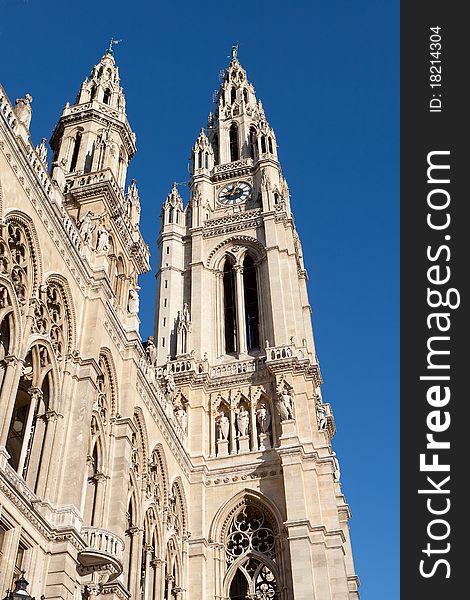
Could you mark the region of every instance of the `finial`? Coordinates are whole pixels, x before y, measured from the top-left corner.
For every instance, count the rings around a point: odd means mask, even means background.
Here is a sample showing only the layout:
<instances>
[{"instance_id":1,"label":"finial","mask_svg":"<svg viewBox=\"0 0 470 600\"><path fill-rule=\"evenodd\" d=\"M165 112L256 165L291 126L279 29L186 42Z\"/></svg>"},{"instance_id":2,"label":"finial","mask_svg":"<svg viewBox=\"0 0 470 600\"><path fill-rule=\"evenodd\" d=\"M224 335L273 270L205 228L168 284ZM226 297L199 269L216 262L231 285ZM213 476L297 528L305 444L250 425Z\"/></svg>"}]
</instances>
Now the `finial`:
<instances>
[{"instance_id":1,"label":"finial","mask_svg":"<svg viewBox=\"0 0 470 600\"><path fill-rule=\"evenodd\" d=\"M119 43L123 41L121 40L116 40L113 38L111 38L110 42L109 47L106 53L107 54L113 55L113 47L114 45Z\"/></svg>"},{"instance_id":2,"label":"finial","mask_svg":"<svg viewBox=\"0 0 470 600\"><path fill-rule=\"evenodd\" d=\"M232 46L231 55L232 60L236 59L237 57L238 51L238 47L239 49L238 43Z\"/></svg>"}]
</instances>

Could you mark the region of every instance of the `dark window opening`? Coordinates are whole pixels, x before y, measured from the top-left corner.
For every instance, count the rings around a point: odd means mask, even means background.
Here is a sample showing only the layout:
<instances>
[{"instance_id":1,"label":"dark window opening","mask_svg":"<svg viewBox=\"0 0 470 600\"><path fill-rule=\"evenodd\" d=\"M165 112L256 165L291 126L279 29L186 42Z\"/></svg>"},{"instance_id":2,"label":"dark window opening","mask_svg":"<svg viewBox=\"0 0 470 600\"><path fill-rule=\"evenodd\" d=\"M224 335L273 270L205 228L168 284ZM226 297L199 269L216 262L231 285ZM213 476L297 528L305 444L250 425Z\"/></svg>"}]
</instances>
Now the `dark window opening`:
<instances>
[{"instance_id":1,"label":"dark window opening","mask_svg":"<svg viewBox=\"0 0 470 600\"><path fill-rule=\"evenodd\" d=\"M263 154L266 153L266 140L264 136L262 136L261 141L261 151Z\"/></svg>"},{"instance_id":2,"label":"dark window opening","mask_svg":"<svg viewBox=\"0 0 470 600\"><path fill-rule=\"evenodd\" d=\"M248 582L245 576L240 569L238 569L231 583L229 596L231 600L245 600L248 596Z\"/></svg>"},{"instance_id":3,"label":"dark window opening","mask_svg":"<svg viewBox=\"0 0 470 600\"><path fill-rule=\"evenodd\" d=\"M224 314L225 336L225 349L226 353L231 353L235 352L236 334L236 320L235 297L235 276L232 265L227 258L224 265L223 285L224 297Z\"/></svg>"},{"instance_id":4,"label":"dark window opening","mask_svg":"<svg viewBox=\"0 0 470 600\"><path fill-rule=\"evenodd\" d=\"M246 106L248 103L248 93L246 87L243 91L243 96L245 104Z\"/></svg>"},{"instance_id":5,"label":"dark window opening","mask_svg":"<svg viewBox=\"0 0 470 600\"><path fill-rule=\"evenodd\" d=\"M232 162L238 160L239 156L238 137L238 128L236 123L233 123L230 128L230 134L229 132L230 142L230 158Z\"/></svg>"},{"instance_id":6,"label":"dark window opening","mask_svg":"<svg viewBox=\"0 0 470 600\"><path fill-rule=\"evenodd\" d=\"M216 133L213 138L212 145L214 153L214 160L215 164L219 164L219 143L218 136Z\"/></svg>"},{"instance_id":7,"label":"dark window opening","mask_svg":"<svg viewBox=\"0 0 470 600\"><path fill-rule=\"evenodd\" d=\"M248 352L259 348L259 315L258 300L257 279L256 268L253 260L249 255L244 259L243 268L244 297L245 303L246 333Z\"/></svg>"},{"instance_id":8,"label":"dark window opening","mask_svg":"<svg viewBox=\"0 0 470 600\"><path fill-rule=\"evenodd\" d=\"M234 104L236 100L236 90L233 86L231 89L231 104Z\"/></svg>"},{"instance_id":9,"label":"dark window opening","mask_svg":"<svg viewBox=\"0 0 470 600\"><path fill-rule=\"evenodd\" d=\"M31 399L25 390L19 389L16 399L7 439L6 450L10 456L9 463L16 472L19 466L21 452L26 431L27 418L29 413Z\"/></svg>"},{"instance_id":10,"label":"dark window opening","mask_svg":"<svg viewBox=\"0 0 470 600\"><path fill-rule=\"evenodd\" d=\"M271 137L269 137L268 140L268 145L269 151L272 155L273 151L273 146Z\"/></svg>"},{"instance_id":11,"label":"dark window opening","mask_svg":"<svg viewBox=\"0 0 470 600\"><path fill-rule=\"evenodd\" d=\"M91 172L93 160L95 149L95 143L93 143L91 151L88 152L85 158L84 173L88 173Z\"/></svg>"},{"instance_id":12,"label":"dark window opening","mask_svg":"<svg viewBox=\"0 0 470 600\"><path fill-rule=\"evenodd\" d=\"M250 127L249 137L250 155L251 158L254 159L256 158L257 143L257 139L256 130L254 127Z\"/></svg>"},{"instance_id":13,"label":"dark window opening","mask_svg":"<svg viewBox=\"0 0 470 600\"><path fill-rule=\"evenodd\" d=\"M90 92L90 101L94 100L96 94L97 88L97 86L95 85L93 85Z\"/></svg>"},{"instance_id":14,"label":"dark window opening","mask_svg":"<svg viewBox=\"0 0 470 600\"><path fill-rule=\"evenodd\" d=\"M111 93L109 89L104 90L103 101L104 104L108 104L110 103Z\"/></svg>"},{"instance_id":15,"label":"dark window opening","mask_svg":"<svg viewBox=\"0 0 470 600\"><path fill-rule=\"evenodd\" d=\"M81 141L82 136L81 132L78 132L75 138L74 145L71 162L70 169L71 173L72 172L76 169L78 158Z\"/></svg>"}]
</instances>

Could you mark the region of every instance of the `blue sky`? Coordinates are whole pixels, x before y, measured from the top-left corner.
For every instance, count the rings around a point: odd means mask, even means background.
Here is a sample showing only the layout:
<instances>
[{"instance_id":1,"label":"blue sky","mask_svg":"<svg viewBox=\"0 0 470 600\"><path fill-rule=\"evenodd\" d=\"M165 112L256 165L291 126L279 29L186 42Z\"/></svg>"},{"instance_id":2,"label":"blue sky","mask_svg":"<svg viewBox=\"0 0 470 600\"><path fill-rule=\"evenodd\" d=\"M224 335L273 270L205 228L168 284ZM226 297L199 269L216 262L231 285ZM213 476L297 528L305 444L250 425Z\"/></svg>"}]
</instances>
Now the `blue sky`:
<instances>
[{"instance_id":1,"label":"blue sky","mask_svg":"<svg viewBox=\"0 0 470 600\"><path fill-rule=\"evenodd\" d=\"M352 510L351 530L356 570L361 580L361 600L395 600L399 595L399 469L399 353L399 283L398 279L399 247L399 3L391 0L281 2L277 0L245 3L191 2L98 2L82 5L32 0L5 0L1 3L0 40L3 54L0 79L12 101L28 92L33 96L32 138L37 144L43 136L48 138L66 102L73 102L82 81L107 48L111 36L124 41L114 49L127 101L128 117L137 135L138 152L129 170L129 177L137 179L142 201L142 232L152 251L151 265L155 267L159 211L172 182L188 181L187 157L212 105L212 93L218 86L218 71L226 67L232 43L239 42L239 57L276 133L281 164L289 184L297 227L301 237L307 269L316 343L324 379L323 396L333 406L337 427L334 448L341 462L342 489ZM145 338L152 333L155 288L154 271L141 278L141 334ZM189 189L181 184L181 194L187 199Z\"/></svg>"}]
</instances>

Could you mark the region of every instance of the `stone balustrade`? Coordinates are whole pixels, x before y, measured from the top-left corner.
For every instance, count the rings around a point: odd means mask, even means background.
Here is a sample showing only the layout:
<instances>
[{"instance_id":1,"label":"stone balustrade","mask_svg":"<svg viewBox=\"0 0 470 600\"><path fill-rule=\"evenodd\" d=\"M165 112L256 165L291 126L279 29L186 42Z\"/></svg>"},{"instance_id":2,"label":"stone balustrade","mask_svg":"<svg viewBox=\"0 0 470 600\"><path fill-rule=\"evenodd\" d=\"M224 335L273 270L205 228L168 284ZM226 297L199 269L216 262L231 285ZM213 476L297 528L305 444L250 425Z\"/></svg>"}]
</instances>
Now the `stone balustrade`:
<instances>
[{"instance_id":1,"label":"stone balustrade","mask_svg":"<svg viewBox=\"0 0 470 600\"><path fill-rule=\"evenodd\" d=\"M0 84L0 113L9 127L13 129L16 123L16 117L13 106L11 104L2 86Z\"/></svg>"},{"instance_id":2,"label":"stone balustrade","mask_svg":"<svg viewBox=\"0 0 470 600\"><path fill-rule=\"evenodd\" d=\"M211 367L210 372L210 376L213 378L223 377L255 372L264 368L265 357L261 357L244 361L239 361Z\"/></svg>"},{"instance_id":3,"label":"stone balustrade","mask_svg":"<svg viewBox=\"0 0 470 600\"><path fill-rule=\"evenodd\" d=\"M245 158L234 162L226 163L214 166L214 172L215 174L223 172L230 171L253 166L253 159L249 158Z\"/></svg>"},{"instance_id":4,"label":"stone balustrade","mask_svg":"<svg viewBox=\"0 0 470 600\"><path fill-rule=\"evenodd\" d=\"M124 200L124 195L115 178L112 171L108 168L90 173L78 173L67 176L67 191L72 191L81 187L104 183L109 183L116 195L123 204Z\"/></svg>"},{"instance_id":5,"label":"stone balustrade","mask_svg":"<svg viewBox=\"0 0 470 600\"><path fill-rule=\"evenodd\" d=\"M82 245L82 241L77 227L75 223L67 213L64 217L63 222L64 228L72 245L80 252Z\"/></svg>"},{"instance_id":6,"label":"stone balustrade","mask_svg":"<svg viewBox=\"0 0 470 600\"><path fill-rule=\"evenodd\" d=\"M83 553L88 554L94 554L96 553L106 555L102 557L106 560L111 559L115 562L116 561L122 566L122 561L124 553L124 542L120 537L110 531L96 527L82 527L81 534L86 543L86 547Z\"/></svg>"}]
</instances>

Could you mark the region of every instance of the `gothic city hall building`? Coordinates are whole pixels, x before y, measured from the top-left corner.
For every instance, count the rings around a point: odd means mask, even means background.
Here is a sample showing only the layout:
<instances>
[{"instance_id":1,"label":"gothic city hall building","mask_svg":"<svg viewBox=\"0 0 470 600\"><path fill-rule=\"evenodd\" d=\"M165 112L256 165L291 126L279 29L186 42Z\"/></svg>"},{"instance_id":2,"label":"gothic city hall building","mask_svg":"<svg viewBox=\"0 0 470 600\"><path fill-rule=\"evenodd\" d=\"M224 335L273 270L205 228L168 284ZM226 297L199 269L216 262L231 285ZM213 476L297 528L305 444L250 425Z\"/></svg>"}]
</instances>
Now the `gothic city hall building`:
<instances>
[{"instance_id":1,"label":"gothic city hall building","mask_svg":"<svg viewBox=\"0 0 470 600\"><path fill-rule=\"evenodd\" d=\"M32 98L28 95L13 102L0 86L0 592L14 598L28 595L49 600L347 600L359 599L349 533L350 510L341 491L338 462L331 445L335 424L330 405L322 400L322 379L315 348L302 250L291 210L289 191L278 157L276 137L234 48L217 95L216 109L194 142L188 202L184 202L175 183L163 201L158 236L157 286L154 335L142 341L139 334L139 275L150 270L149 249L140 232L141 205L136 180L126 181L128 166L136 151L136 137L127 118L125 99L112 49L108 50L82 83L75 102L67 103L50 138L51 156L44 140L36 146L31 141Z\"/></svg>"}]
</instances>

